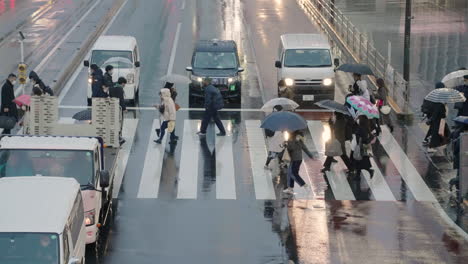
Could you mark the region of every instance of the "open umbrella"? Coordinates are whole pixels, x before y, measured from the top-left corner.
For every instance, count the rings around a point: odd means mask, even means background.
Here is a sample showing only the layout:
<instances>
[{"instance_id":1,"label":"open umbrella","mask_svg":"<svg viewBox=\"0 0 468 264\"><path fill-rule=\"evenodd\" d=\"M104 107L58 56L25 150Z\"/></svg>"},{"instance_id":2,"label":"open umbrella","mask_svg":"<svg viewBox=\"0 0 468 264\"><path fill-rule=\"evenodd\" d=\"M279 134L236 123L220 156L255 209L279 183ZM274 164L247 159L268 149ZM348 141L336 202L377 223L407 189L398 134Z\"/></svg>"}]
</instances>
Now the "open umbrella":
<instances>
[{"instance_id":1,"label":"open umbrella","mask_svg":"<svg viewBox=\"0 0 468 264\"><path fill-rule=\"evenodd\" d=\"M374 75L373 71L372 71L368 65L362 64L343 64L337 68L337 70L346 72L355 73L363 75Z\"/></svg>"},{"instance_id":2,"label":"open umbrella","mask_svg":"<svg viewBox=\"0 0 468 264\"><path fill-rule=\"evenodd\" d=\"M24 105L29 106L31 102L31 96L29 95L23 94L14 99L13 102L15 103L20 107Z\"/></svg>"},{"instance_id":3,"label":"open umbrella","mask_svg":"<svg viewBox=\"0 0 468 264\"><path fill-rule=\"evenodd\" d=\"M295 102L294 101L287 98L281 98L283 97L279 98L275 98L270 100L263 105L261 109L262 110L265 112L272 112L274 107L277 105L279 105L283 107L283 110L287 111L291 111L299 107L299 105Z\"/></svg>"},{"instance_id":4,"label":"open umbrella","mask_svg":"<svg viewBox=\"0 0 468 264\"><path fill-rule=\"evenodd\" d=\"M464 75L468 75L468 70L457 70L459 71L455 71L448 74L442 79L442 83L444 83L446 87L451 88L452 88L463 85L463 77Z\"/></svg>"},{"instance_id":5,"label":"open umbrella","mask_svg":"<svg viewBox=\"0 0 468 264\"><path fill-rule=\"evenodd\" d=\"M189 78L183 75L173 74L168 74L170 75L166 75L160 78L161 81L169 82L174 83L179 83L188 84L192 81Z\"/></svg>"},{"instance_id":6,"label":"open umbrella","mask_svg":"<svg viewBox=\"0 0 468 264\"><path fill-rule=\"evenodd\" d=\"M365 98L361 96L348 96L346 100L351 106L354 109L359 113L366 115L369 118L379 118L379 111L377 107L368 100Z\"/></svg>"},{"instance_id":7,"label":"open umbrella","mask_svg":"<svg viewBox=\"0 0 468 264\"><path fill-rule=\"evenodd\" d=\"M351 115L346 106L344 106L344 105L332 100L326 99L327 100L322 100L320 101L315 103L317 106L334 111L347 115Z\"/></svg>"},{"instance_id":8,"label":"open umbrella","mask_svg":"<svg viewBox=\"0 0 468 264\"><path fill-rule=\"evenodd\" d=\"M468 116L459 116L453 119L455 122L464 124L468 125Z\"/></svg>"},{"instance_id":9,"label":"open umbrella","mask_svg":"<svg viewBox=\"0 0 468 264\"><path fill-rule=\"evenodd\" d=\"M75 113L72 118L76 120L82 121L87 120L91 120L92 118L92 111L88 109Z\"/></svg>"},{"instance_id":10,"label":"open umbrella","mask_svg":"<svg viewBox=\"0 0 468 264\"><path fill-rule=\"evenodd\" d=\"M437 103L441 103L445 104L450 103L465 102L466 100L465 96L461 93L454 89L448 88L440 88L433 90L424 98L428 101Z\"/></svg>"},{"instance_id":11,"label":"open umbrella","mask_svg":"<svg viewBox=\"0 0 468 264\"><path fill-rule=\"evenodd\" d=\"M295 113L287 111L280 111L278 112L274 112L266 117L262 122L261 128L267 129L273 131L292 131L303 130L307 128L307 123L305 119L301 116Z\"/></svg>"}]
</instances>

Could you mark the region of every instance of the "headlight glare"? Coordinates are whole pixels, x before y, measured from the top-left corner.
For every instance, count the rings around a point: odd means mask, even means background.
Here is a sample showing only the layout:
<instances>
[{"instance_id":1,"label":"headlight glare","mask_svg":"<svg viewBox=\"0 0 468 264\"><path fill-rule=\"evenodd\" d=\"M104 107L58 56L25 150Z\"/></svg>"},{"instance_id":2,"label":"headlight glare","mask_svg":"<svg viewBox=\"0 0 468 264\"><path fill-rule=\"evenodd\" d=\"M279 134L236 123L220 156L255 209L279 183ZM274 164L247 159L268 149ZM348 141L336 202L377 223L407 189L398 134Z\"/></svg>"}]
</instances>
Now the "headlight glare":
<instances>
[{"instance_id":1,"label":"headlight glare","mask_svg":"<svg viewBox=\"0 0 468 264\"><path fill-rule=\"evenodd\" d=\"M287 78L283 81L285 81L285 85L288 86L293 86L294 84L294 80L290 78Z\"/></svg>"},{"instance_id":2,"label":"headlight glare","mask_svg":"<svg viewBox=\"0 0 468 264\"><path fill-rule=\"evenodd\" d=\"M333 83L333 80L330 78L324 78L322 83L324 84L322 85L329 86Z\"/></svg>"},{"instance_id":3,"label":"headlight glare","mask_svg":"<svg viewBox=\"0 0 468 264\"><path fill-rule=\"evenodd\" d=\"M95 209L88 211L84 213L85 218L85 222L86 226L94 225L95 223Z\"/></svg>"},{"instance_id":4,"label":"headlight glare","mask_svg":"<svg viewBox=\"0 0 468 264\"><path fill-rule=\"evenodd\" d=\"M92 84L93 80L93 78L91 77L88 78L88 83Z\"/></svg>"},{"instance_id":5,"label":"headlight glare","mask_svg":"<svg viewBox=\"0 0 468 264\"><path fill-rule=\"evenodd\" d=\"M228 83L232 83L234 80L235 79L231 77L229 78L228 79Z\"/></svg>"}]
</instances>

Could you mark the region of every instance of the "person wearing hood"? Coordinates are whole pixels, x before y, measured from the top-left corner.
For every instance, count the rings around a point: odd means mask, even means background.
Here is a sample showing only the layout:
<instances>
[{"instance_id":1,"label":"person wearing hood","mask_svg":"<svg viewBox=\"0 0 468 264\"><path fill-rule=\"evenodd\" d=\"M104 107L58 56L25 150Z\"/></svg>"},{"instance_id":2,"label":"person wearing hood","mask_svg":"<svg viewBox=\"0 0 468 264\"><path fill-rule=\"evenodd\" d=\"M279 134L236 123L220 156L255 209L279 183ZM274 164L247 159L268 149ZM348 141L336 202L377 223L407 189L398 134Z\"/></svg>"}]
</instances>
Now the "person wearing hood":
<instances>
[{"instance_id":1,"label":"person wearing hood","mask_svg":"<svg viewBox=\"0 0 468 264\"><path fill-rule=\"evenodd\" d=\"M166 88L162 88L160 91L161 103L162 104L154 106L159 110L160 114L161 121L162 121L158 140L153 141L160 145L165 134L166 128L171 133L170 138L171 142L178 140L178 138L175 134L175 130L176 112L175 104L171 96L170 90Z\"/></svg>"},{"instance_id":2,"label":"person wearing hood","mask_svg":"<svg viewBox=\"0 0 468 264\"><path fill-rule=\"evenodd\" d=\"M39 87L42 91L42 92L52 96L54 95L53 91L50 87L45 85L43 81L40 79L38 75L35 71L31 71L29 75L29 77L34 88L35 87Z\"/></svg>"},{"instance_id":3,"label":"person wearing hood","mask_svg":"<svg viewBox=\"0 0 468 264\"><path fill-rule=\"evenodd\" d=\"M104 81L104 79L102 71L96 64L92 64L90 67L91 71L91 81L92 93L92 97L101 97L98 95L102 95L102 88Z\"/></svg>"},{"instance_id":4,"label":"person wearing hood","mask_svg":"<svg viewBox=\"0 0 468 264\"><path fill-rule=\"evenodd\" d=\"M11 73L8 77L3 86L2 85L1 96L1 111L2 115L5 115L13 117L17 120L18 120L18 113L16 105L13 101L15 98L14 90L14 86L16 83L17 76L15 74ZM11 130L9 129L4 129L2 134L10 134Z\"/></svg>"}]
</instances>

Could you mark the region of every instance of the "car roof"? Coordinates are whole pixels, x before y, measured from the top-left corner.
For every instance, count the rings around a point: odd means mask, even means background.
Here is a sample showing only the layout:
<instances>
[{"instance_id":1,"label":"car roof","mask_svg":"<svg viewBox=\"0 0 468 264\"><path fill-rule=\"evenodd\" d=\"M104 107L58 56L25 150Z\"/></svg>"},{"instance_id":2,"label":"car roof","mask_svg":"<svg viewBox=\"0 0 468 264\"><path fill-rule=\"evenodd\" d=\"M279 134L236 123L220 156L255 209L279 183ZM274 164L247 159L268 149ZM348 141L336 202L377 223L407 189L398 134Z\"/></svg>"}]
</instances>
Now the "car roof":
<instances>
[{"instance_id":1,"label":"car roof","mask_svg":"<svg viewBox=\"0 0 468 264\"><path fill-rule=\"evenodd\" d=\"M137 42L134 36L107 35L99 37L93 47L93 50L113 50L132 51L136 45Z\"/></svg>"},{"instance_id":2,"label":"car roof","mask_svg":"<svg viewBox=\"0 0 468 264\"><path fill-rule=\"evenodd\" d=\"M313 48L330 49L330 45L327 38L320 34L285 34L281 35L281 39L284 49L296 49Z\"/></svg>"},{"instance_id":3,"label":"car roof","mask_svg":"<svg viewBox=\"0 0 468 264\"><path fill-rule=\"evenodd\" d=\"M202 40L197 42L195 47L195 51L206 52L212 51L225 52L236 52L237 50L237 46L234 40Z\"/></svg>"},{"instance_id":4,"label":"car roof","mask_svg":"<svg viewBox=\"0 0 468 264\"><path fill-rule=\"evenodd\" d=\"M0 218L0 232L29 232L62 233L64 227L73 208L77 194L80 190L80 185L74 178L45 177L41 176L33 177L28 177L22 177L0 178L0 211L3 215Z\"/></svg>"},{"instance_id":5,"label":"car roof","mask_svg":"<svg viewBox=\"0 0 468 264\"><path fill-rule=\"evenodd\" d=\"M56 150L88 150L93 151L99 144L98 138L86 137L78 137L56 136L3 136L0 141L0 149L33 149Z\"/></svg>"}]
</instances>

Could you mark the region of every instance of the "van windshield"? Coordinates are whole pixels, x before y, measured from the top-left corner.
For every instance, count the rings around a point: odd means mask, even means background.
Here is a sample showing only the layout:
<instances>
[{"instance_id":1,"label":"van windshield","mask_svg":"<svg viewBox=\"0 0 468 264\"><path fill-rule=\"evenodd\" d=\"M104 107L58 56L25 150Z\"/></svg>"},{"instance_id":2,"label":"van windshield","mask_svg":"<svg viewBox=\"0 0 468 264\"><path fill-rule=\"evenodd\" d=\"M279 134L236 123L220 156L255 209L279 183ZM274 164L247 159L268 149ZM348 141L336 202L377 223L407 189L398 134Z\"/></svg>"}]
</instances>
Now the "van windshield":
<instances>
[{"instance_id":1,"label":"van windshield","mask_svg":"<svg viewBox=\"0 0 468 264\"><path fill-rule=\"evenodd\" d=\"M38 175L66 177L75 178L82 186L93 184L94 176L94 172L93 153L90 151L82 150L42 150L8 149L0 150L0 178L5 177L30 176Z\"/></svg>"},{"instance_id":2,"label":"van windshield","mask_svg":"<svg viewBox=\"0 0 468 264\"><path fill-rule=\"evenodd\" d=\"M194 59L194 63L193 67L200 69L236 69L238 64L237 61L237 55L233 52L196 52Z\"/></svg>"},{"instance_id":3,"label":"van windshield","mask_svg":"<svg viewBox=\"0 0 468 264\"><path fill-rule=\"evenodd\" d=\"M91 58L91 64L95 64L101 68L105 68L107 65L111 65L115 68L133 68L133 60L131 51L117 51L97 50L93 50Z\"/></svg>"},{"instance_id":4,"label":"van windshield","mask_svg":"<svg viewBox=\"0 0 468 264\"><path fill-rule=\"evenodd\" d=\"M332 63L330 53L328 49L290 49L286 50L284 60L284 67L302 67L306 68L311 67L331 67Z\"/></svg>"},{"instance_id":5,"label":"van windshield","mask_svg":"<svg viewBox=\"0 0 468 264\"><path fill-rule=\"evenodd\" d=\"M52 233L0 233L0 263L5 264L28 264L32 263L37 264L59 264L59 235Z\"/></svg>"}]
</instances>

